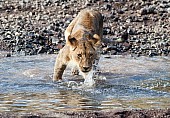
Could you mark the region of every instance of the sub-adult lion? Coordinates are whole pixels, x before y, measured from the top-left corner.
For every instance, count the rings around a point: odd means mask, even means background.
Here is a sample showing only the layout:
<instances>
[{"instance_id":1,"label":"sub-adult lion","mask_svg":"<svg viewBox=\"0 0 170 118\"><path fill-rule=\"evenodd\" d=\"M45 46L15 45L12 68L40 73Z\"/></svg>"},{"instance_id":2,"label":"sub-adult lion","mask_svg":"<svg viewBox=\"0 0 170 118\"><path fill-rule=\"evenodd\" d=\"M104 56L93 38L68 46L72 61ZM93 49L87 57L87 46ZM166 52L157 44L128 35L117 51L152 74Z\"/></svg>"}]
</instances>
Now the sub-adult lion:
<instances>
[{"instance_id":1,"label":"sub-adult lion","mask_svg":"<svg viewBox=\"0 0 170 118\"><path fill-rule=\"evenodd\" d=\"M101 14L97 11L88 9L83 9L85 10L80 11L78 15L73 20L66 29L65 34L66 44L60 51L56 60L54 70L53 81L61 80L62 78L63 73L68 63L71 63L75 65L74 69L73 70L74 74L78 74L79 71L82 74L85 79L91 75L92 75L94 69L93 64L94 64L96 59L99 59L98 53L100 49L103 33L103 19Z\"/></svg>"}]
</instances>

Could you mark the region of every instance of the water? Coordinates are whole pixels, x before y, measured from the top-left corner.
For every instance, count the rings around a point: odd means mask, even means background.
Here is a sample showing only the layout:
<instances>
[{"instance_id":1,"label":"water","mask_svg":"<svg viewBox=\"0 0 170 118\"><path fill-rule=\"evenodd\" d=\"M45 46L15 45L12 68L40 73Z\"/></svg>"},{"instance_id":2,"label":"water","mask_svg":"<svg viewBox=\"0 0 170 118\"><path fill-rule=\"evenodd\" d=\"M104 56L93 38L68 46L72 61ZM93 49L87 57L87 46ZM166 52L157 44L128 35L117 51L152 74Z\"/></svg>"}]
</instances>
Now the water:
<instances>
[{"instance_id":1,"label":"water","mask_svg":"<svg viewBox=\"0 0 170 118\"><path fill-rule=\"evenodd\" d=\"M139 109L143 108L147 109L158 108L169 108L170 104L170 59L167 57L158 57L150 58L146 57L134 58L127 56L113 56L110 58L105 58L102 56L99 63L100 67L101 74L95 80L95 86L91 87L82 86L83 80L81 76L72 76L69 68L66 70L63 77L63 81L57 82L52 82L52 78L53 68L55 60L56 55L37 55L35 56L16 56L8 58L3 58L1 55L0 62L0 112L18 112L22 113L33 112L43 112L41 113L60 111L66 111L70 110L73 111L96 110L121 109Z\"/></svg>"}]
</instances>

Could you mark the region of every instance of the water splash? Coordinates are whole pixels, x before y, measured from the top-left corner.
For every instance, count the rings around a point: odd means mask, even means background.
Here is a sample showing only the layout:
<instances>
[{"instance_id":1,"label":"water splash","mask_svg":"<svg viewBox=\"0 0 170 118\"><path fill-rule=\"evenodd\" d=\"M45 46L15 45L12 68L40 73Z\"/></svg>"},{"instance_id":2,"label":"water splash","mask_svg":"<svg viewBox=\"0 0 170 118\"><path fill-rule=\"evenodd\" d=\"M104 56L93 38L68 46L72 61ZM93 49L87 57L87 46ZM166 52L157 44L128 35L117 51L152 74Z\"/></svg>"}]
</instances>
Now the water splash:
<instances>
[{"instance_id":1,"label":"water splash","mask_svg":"<svg viewBox=\"0 0 170 118\"><path fill-rule=\"evenodd\" d=\"M93 76L94 71L92 70L86 75L85 75L84 79L85 77L84 85L90 87L91 87L96 84L95 83Z\"/></svg>"},{"instance_id":2,"label":"water splash","mask_svg":"<svg viewBox=\"0 0 170 118\"><path fill-rule=\"evenodd\" d=\"M68 87L73 89L78 88L79 84L77 82L73 81L70 81L66 84L68 84Z\"/></svg>"}]
</instances>

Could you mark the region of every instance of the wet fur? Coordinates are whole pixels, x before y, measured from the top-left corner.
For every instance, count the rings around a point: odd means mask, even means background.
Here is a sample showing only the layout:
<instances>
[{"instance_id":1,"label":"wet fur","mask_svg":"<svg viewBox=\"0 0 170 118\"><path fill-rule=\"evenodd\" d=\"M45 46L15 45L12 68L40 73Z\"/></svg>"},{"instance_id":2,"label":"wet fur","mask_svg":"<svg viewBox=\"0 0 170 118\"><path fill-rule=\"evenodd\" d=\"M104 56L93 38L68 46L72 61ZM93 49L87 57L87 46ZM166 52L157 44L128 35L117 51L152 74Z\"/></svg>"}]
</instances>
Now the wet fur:
<instances>
[{"instance_id":1,"label":"wet fur","mask_svg":"<svg viewBox=\"0 0 170 118\"><path fill-rule=\"evenodd\" d=\"M102 16L98 11L87 9L85 9L81 11L80 12L74 20L70 23L65 32L66 45L61 49L56 60L54 70L53 81L60 80L62 79L62 76L65 69L69 63L70 62L74 63L75 66L73 70L78 70L82 74L85 79L90 75L88 74L92 75L93 68L93 64L94 64L96 59L99 59L98 51L99 53L102 38L103 30L102 32L103 27L103 23Z\"/></svg>"}]
</instances>

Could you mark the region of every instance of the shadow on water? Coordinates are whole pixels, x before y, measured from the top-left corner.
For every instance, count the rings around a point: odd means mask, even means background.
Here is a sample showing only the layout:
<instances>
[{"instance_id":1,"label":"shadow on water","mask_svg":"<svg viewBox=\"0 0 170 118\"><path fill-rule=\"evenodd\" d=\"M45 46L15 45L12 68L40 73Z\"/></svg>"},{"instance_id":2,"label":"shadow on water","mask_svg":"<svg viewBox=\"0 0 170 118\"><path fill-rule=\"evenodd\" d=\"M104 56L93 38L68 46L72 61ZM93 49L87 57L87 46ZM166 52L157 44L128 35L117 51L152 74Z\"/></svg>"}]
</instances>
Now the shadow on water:
<instances>
[{"instance_id":1,"label":"shadow on water","mask_svg":"<svg viewBox=\"0 0 170 118\"><path fill-rule=\"evenodd\" d=\"M95 86L89 88L87 87L82 87L83 80L81 76L70 76L70 71L68 68L65 72L63 81L54 83L51 78L55 59L56 55L38 55L36 56L26 56L7 58L0 58L0 88L0 112L4 111L23 112L37 112L62 111L66 111L70 110L74 111L93 110L120 109L133 109L131 108L139 109L144 108L148 109L153 108L168 108L170 105L169 100L170 102L170 74L168 70L170 70L170 61L167 57L151 58L143 57L136 59L129 57L118 56L114 56L109 59L105 59L102 55L100 62L100 68L101 74L96 78L96 82Z\"/></svg>"}]
</instances>

